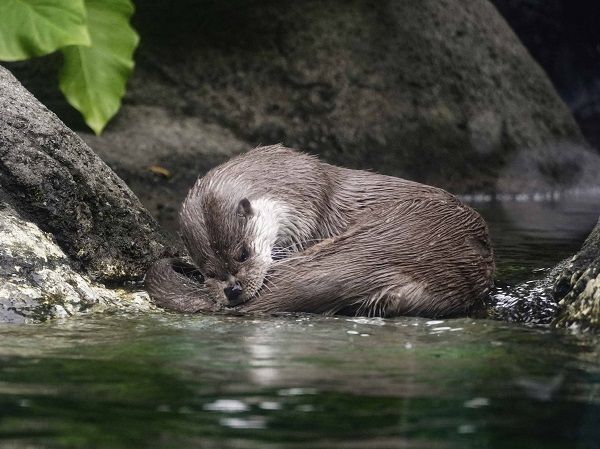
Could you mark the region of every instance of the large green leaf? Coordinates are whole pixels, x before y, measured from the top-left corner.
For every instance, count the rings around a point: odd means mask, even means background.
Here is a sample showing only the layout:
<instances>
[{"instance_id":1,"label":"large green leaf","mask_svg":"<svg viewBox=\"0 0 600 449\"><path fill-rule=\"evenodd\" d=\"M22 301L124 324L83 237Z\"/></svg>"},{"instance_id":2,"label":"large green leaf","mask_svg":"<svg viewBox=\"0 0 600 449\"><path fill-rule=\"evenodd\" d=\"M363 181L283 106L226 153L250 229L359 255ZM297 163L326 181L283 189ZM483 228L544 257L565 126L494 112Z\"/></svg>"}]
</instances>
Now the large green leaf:
<instances>
[{"instance_id":1,"label":"large green leaf","mask_svg":"<svg viewBox=\"0 0 600 449\"><path fill-rule=\"evenodd\" d=\"M88 17L88 26L91 37L91 46L73 46L63 49L64 64L60 74L60 87L70 104L81 112L86 122L98 135L119 109L127 81L133 69L133 53L140 39L129 23L134 8L130 0L85 0Z\"/></svg>"},{"instance_id":2,"label":"large green leaf","mask_svg":"<svg viewBox=\"0 0 600 449\"><path fill-rule=\"evenodd\" d=\"M62 47L69 45L90 45L90 39L86 25L86 14L83 0L0 0L0 60L11 61L21 60L50 53Z\"/></svg>"}]
</instances>

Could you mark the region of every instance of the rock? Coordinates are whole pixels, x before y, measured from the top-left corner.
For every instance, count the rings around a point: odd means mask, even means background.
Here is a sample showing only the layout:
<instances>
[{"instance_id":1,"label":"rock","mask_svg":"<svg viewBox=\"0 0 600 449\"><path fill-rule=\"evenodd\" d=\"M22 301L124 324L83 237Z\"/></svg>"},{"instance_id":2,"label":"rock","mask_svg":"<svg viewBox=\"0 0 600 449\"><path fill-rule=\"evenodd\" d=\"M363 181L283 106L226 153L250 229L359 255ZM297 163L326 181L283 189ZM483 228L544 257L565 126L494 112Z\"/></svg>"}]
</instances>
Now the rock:
<instances>
[{"instance_id":1,"label":"rock","mask_svg":"<svg viewBox=\"0 0 600 449\"><path fill-rule=\"evenodd\" d=\"M5 69L0 66L0 186L3 190L4 199L26 219L53 235L58 245L68 256L75 269L84 271L95 280L112 283L141 279L150 263L170 251L173 246L159 231L158 225L129 189L74 132L69 129L51 112L43 106Z\"/></svg>"},{"instance_id":2,"label":"rock","mask_svg":"<svg viewBox=\"0 0 600 449\"><path fill-rule=\"evenodd\" d=\"M169 228L173 228L174 211L187 187L210 166L247 147L278 142L319 154L330 161L355 168L367 168L444 187L457 193L508 189L519 161L556 165L561 172L573 167L564 165L562 159L547 161L545 148L559 144L566 151L584 143L572 116L544 74L491 3L486 0L360 1L297 2L292 0L259 3L249 0L230 2L180 0L168 3L148 0L136 10L135 24L142 37L135 70L122 112L100 138L81 133ZM66 116L73 115L57 93L48 89L48 75L35 64L16 67L31 88ZM535 167L542 178L519 184L518 189L563 185L564 180ZM150 164L165 166L173 175L171 181L147 173Z\"/></svg>"},{"instance_id":3,"label":"rock","mask_svg":"<svg viewBox=\"0 0 600 449\"><path fill-rule=\"evenodd\" d=\"M571 194L577 192L590 194L599 190L600 156L596 151L584 146L563 142L553 144L549 144L535 151L521 152L515 155L499 172L497 187L498 196L521 196L529 194L546 196L567 187Z\"/></svg>"},{"instance_id":4,"label":"rock","mask_svg":"<svg viewBox=\"0 0 600 449\"><path fill-rule=\"evenodd\" d=\"M585 329L589 328L600 329L600 220L584 243L581 249L568 263L566 267L555 280L554 289L554 296L559 300L560 312L555 324L560 327L573 326Z\"/></svg>"},{"instance_id":5,"label":"rock","mask_svg":"<svg viewBox=\"0 0 600 449\"><path fill-rule=\"evenodd\" d=\"M15 210L6 203L0 201L0 280L0 322L35 322L50 318L71 316L96 310L124 310L147 311L155 309L145 293L129 293L110 290L92 282L86 277L74 271L70 264L70 260L53 239L51 235L43 232L33 223L23 220Z\"/></svg>"},{"instance_id":6,"label":"rock","mask_svg":"<svg viewBox=\"0 0 600 449\"><path fill-rule=\"evenodd\" d=\"M484 311L480 316L484 318L504 321L544 325L550 324L556 318L558 306L552 293L553 281L549 276L548 278L525 281L515 286L496 285L492 292L485 302Z\"/></svg>"}]
</instances>

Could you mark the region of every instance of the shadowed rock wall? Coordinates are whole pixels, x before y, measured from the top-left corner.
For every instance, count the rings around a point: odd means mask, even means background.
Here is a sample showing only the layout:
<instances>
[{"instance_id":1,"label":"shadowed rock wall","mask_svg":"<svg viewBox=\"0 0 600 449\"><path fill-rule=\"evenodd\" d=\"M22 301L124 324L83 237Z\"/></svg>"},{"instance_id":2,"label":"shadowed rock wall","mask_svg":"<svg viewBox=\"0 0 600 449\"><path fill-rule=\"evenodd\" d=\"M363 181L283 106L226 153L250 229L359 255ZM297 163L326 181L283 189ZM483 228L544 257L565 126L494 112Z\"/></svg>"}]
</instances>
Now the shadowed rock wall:
<instances>
[{"instance_id":1,"label":"shadowed rock wall","mask_svg":"<svg viewBox=\"0 0 600 449\"><path fill-rule=\"evenodd\" d=\"M577 125L540 67L536 64L492 4L486 0L276 1L241 0L228 2L179 0L174 2L148 1L138 2L135 23L142 37L135 70L121 113L100 138L84 132L83 137L132 188L160 221L172 230L178 204L196 176L232 154L258 144L281 143L323 155L327 160L348 166L372 169L441 186L455 192L512 190L512 179L523 179L515 189L561 185L564 170L580 170L586 164L562 154L583 143ZM28 66L18 68L29 86L64 117L73 117L56 92L49 88L43 68ZM167 179L152 174L147 168L154 164L170 169L172 176ZM559 149L555 165L544 151L549 144ZM522 158L535 167L522 170L518 163ZM550 164L553 170L536 169L537 164Z\"/></svg>"},{"instance_id":2,"label":"shadowed rock wall","mask_svg":"<svg viewBox=\"0 0 600 449\"><path fill-rule=\"evenodd\" d=\"M596 0L492 0L534 57L546 71L562 97L572 110L586 138L594 147L600 149L600 129L597 125L600 121L600 26L600 3Z\"/></svg>"}]
</instances>

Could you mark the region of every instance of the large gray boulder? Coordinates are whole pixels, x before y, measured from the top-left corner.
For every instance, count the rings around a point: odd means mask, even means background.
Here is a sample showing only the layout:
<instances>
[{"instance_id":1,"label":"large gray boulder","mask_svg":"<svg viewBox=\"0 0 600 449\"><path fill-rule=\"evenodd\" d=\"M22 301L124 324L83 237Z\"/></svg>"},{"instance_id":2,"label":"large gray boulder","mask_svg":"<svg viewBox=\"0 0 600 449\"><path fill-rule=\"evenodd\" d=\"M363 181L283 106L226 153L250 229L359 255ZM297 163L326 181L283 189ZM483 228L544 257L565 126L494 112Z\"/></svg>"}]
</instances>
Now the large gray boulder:
<instances>
[{"instance_id":1,"label":"large gray boulder","mask_svg":"<svg viewBox=\"0 0 600 449\"><path fill-rule=\"evenodd\" d=\"M155 221L129 189L74 132L69 129L51 112L41 104L5 69L0 66L0 184L3 200L8 203L25 219L52 235L75 269L88 274L92 279L105 282L119 282L141 279L150 263L160 257L171 252L172 245L162 236Z\"/></svg>"},{"instance_id":2,"label":"large gray boulder","mask_svg":"<svg viewBox=\"0 0 600 449\"><path fill-rule=\"evenodd\" d=\"M574 326L585 329L587 328L600 329L600 220L584 243L580 251L573 257L555 280L554 289L555 298L559 300L560 313L555 323L558 326Z\"/></svg>"},{"instance_id":3,"label":"large gray boulder","mask_svg":"<svg viewBox=\"0 0 600 449\"><path fill-rule=\"evenodd\" d=\"M239 0L230 2L183 0L168 2L154 0L139 5L134 21L143 39L136 55L137 65L120 114L100 138L84 132L83 137L134 190L161 222L173 230L175 211L187 188L210 166L243 149L259 144L282 143L323 155L327 160L353 167L368 168L441 186L457 193L486 190L512 193L526 189L537 190L569 185L574 179L563 174L585 171L585 161L567 155L582 144L581 134L571 115L544 74L491 3L485 0L296 1L292 0L270 1ZM45 71L30 67L19 70L28 84L66 117L71 114L57 92L49 91ZM172 178L155 175L147 169L154 164L171 170Z\"/></svg>"}]
</instances>

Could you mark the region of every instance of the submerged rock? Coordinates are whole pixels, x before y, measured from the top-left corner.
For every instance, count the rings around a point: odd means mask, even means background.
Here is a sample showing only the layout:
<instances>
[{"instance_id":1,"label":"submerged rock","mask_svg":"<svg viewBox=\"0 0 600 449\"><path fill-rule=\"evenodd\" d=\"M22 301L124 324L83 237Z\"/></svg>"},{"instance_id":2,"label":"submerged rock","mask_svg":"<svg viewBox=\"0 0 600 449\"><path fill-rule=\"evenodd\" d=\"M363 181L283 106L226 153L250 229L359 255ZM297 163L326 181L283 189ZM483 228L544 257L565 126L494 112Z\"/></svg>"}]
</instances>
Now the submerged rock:
<instances>
[{"instance_id":1,"label":"submerged rock","mask_svg":"<svg viewBox=\"0 0 600 449\"><path fill-rule=\"evenodd\" d=\"M573 172L572 160L581 168L587 165L579 157L548 159L583 144L579 129L548 79L488 0L362 1L301 2L286 0L258 4L250 0L228 2L179 0L174 2L146 1L136 11L135 21L142 38L137 57L136 71L130 83L122 112L99 138L83 132L85 138L145 202L162 223L173 229L174 210L198 175L243 148L280 142L312 152L334 162L354 168L367 168L444 187L456 193L503 189L513 192L512 182L519 181L518 189L537 189L571 182L560 174ZM50 91L45 72L22 69L23 79L66 116L71 114L57 91ZM173 176L168 178L147 171L150 164L167 168ZM548 155L545 148L558 143L561 149Z\"/></svg>"},{"instance_id":2,"label":"submerged rock","mask_svg":"<svg viewBox=\"0 0 600 449\"><path fill-rule=\"evenodd\" d=\"M125 184L81 139L40 103L5 69L0 66L0 186L3 191L3 198L25 218L53 236L56 242L69 258L75 269L85 272L93 279L106 282L118 282L141 279L151 262L171 251L166 249L174 247L161 235L157 224ZM34 263L32 272L39 276L38 265Z\"/></svg>"},{"instance_id":3,"label":"submerged rock","mask_svg":"<svg viewBox=\"0 0 600 449\"><path fill-rule=\"evenodd\" d=\"M496 285L491 294L484 303L485 310L481 313L481 317L504 321L544 325L550 324L556 318L558 306L552 294L552 279L545 278L522 282L515 286L508 286Z\"/></svg>"},{"instance_id":4,"label":"submerged rock","mask_svg":"<svg viewBox=\"0 0 600 449\"><path fill-rule=\"evenodd\" d=\"M55 317L65 317L95 310L150 310L154 308L149 301L146 293L130 293L122 291L109 290L98 284L92 282L89 278L74 271L67 256L56 243L50 234L44 233L33 223L23 220L13 208L4 202L0 203L0 322L33 322Z\"/></svg>"},{"instance_id":5,"label":"submerged rock","mask_svg":"<svg viewBox=\"0 0 600 449\"><path fill-rule=\"evenodd\" d=\"M559 299L560 313L555 323L558 326L575 326L581 328L589 328L600 329L600 220L584 243L581 249L568 263L565 268L555 280L554 289L554 296Z\"/></svg>"}]
</instances>

